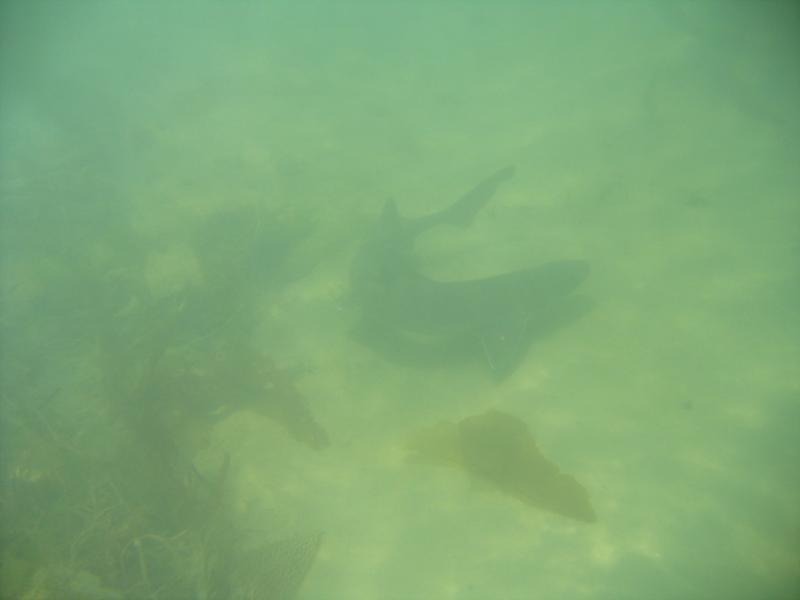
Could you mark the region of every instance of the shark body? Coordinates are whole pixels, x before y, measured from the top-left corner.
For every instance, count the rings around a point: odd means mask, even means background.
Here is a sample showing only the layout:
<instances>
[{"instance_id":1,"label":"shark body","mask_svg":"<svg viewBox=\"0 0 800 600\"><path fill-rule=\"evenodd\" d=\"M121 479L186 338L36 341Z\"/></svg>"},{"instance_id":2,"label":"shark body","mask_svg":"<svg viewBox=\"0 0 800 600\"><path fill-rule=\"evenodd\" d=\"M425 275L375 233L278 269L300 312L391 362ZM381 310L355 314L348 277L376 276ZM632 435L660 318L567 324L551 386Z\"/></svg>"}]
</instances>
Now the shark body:
<instances>
[{"instance_id":1,"label":"shark body","mask_svg":"<svg viewBox=\"0 0 800 600\"><path fill-rule=\"evenodd\" d=\"M421 273L414 255L414 242L420 234L435 227L447 225L466 227L493 196L500 184L513 176L514 167L508 167L489 177L446 209L415 219L401 218L393 201L387 202L375 233L355 256L351 271L351 286L354 298L360 309L360 319L355 332L358 339L386 356L408 363L431 365L476 357L486 364L495 378L502 379L516 368L533 340L543 336L576 317L586 309L586 302L571 294L590 271L585 261L557 261L481 279L458 281L437 281Z\"/></svg>"}]
</instances>

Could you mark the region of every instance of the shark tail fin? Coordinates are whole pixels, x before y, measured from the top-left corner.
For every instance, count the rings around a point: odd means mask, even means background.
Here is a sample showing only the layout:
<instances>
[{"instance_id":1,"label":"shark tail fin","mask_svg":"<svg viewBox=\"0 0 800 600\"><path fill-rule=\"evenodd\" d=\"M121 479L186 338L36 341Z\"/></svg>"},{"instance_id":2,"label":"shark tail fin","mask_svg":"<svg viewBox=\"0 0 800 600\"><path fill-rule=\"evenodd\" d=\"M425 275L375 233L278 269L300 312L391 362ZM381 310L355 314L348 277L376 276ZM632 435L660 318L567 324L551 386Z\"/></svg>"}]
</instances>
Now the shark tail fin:
<instances>
[{"instance_id":1,"label":"shark tail fin","mask_svg":"<svg viewBox=\"0 0 800 600\"><path fill-rule=\"evenodd\" d=\"M460 198L451 206L442 213L442 220L454 225L465 227L471 224L477 214L493 196L499 185L513 176L515 171L515 167L509 166L497 172L480 183Z\"/></svg>"},{"instance_id":2,"label":"shark tail fin","mask_svg":"<svg viewBox=\"0 0 800 600\"><path fill-rule=\"evenodd\" d=\"M399 214L395 202L391 199L386 202L381 217L381 225L385 231L392 231L402 227L403 232L409 239L429 229L442 225L465 227L470 225L479 211L490 201L500 184L514 176L515 166L508 166L498 171L480 183L450 206L443 210L417 218L402 218Z\"/></svg>"}]
</instances>

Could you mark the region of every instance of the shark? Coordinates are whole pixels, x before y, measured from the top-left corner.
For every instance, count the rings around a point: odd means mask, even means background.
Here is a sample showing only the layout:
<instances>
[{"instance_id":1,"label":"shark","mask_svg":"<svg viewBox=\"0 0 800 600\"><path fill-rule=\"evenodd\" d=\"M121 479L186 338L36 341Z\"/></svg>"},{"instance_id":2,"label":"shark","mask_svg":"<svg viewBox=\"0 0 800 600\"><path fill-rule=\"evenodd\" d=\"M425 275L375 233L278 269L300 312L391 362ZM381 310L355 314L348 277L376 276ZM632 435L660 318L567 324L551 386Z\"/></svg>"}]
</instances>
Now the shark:
<instances>
[{"instance_id":1,"label":"shark","mask_svg":"<svg viewBox=\"0 0 800 600\"><path fill-rule=\"evenodd\" d=\"M353 333L357 340L388 358L402 363L429 366L472 360L482 362L496 380L503 380L519 366L532 343L547 336L586 312L591 302L574 292L589 273L589 264L583 260L557 260L480 279L445 281L426 276L414 251L417 238L427 231L441 227L468 227L502 184L514 175L515 167L509 166L494 173L444 209L415 218L401 216L394 200L387 201L373 232L356 253L350 269L351 296L359 311Z\"/></svg>"}]
</instances>

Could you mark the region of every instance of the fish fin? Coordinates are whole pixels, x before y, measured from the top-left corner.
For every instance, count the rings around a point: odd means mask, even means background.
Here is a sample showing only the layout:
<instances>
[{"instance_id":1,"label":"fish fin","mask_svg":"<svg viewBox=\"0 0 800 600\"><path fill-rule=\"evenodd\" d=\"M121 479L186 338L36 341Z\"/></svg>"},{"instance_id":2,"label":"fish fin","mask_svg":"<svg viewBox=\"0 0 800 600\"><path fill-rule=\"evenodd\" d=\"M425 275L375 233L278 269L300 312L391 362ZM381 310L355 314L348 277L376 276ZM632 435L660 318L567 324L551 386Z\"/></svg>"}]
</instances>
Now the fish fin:
<instances>
[{"instance_id":1,"label":"fish fin","mask_svg":"<svg viewBox=\"0 0 800 600\"><path fill-rule=\"evenodd\" d=\"M417 235L429 229L442 225L448 225L460 227L466 227L470 225L479 211L491 200L500 184L512 177L516 167L510 166L499 171L487 178L448 207L440 211L408 221L411 235Z\"/></svg>"},{"instance_id":2,"label":"fish fin","mask_svg":"<svg viewBox=\"0 0 800 600\"><path fill-rule=\"evenodd\" d=\"M456 201L453 205L444 211L443 215L446 221L454 225L465 227L471 224L477 214L493 196L499 185L512 177L515 171L515 167L509 166L497 172L483 181Z\"/></svg>"}]
</instances>

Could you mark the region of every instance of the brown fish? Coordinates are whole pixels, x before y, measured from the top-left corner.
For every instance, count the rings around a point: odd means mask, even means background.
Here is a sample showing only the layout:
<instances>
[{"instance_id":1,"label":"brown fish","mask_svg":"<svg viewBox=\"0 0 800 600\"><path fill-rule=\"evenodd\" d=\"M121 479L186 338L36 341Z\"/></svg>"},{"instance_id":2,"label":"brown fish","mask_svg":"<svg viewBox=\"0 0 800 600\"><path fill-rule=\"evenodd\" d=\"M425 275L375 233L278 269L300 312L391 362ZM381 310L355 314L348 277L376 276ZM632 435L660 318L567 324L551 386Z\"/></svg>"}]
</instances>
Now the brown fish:
<instances>
[{"instance_id":1,"label":"brown fish","mask_svg":"<svg viewBox=\"0 0 800 600\"><path fill-rule=\"evenodd\" d=\"M513 416L496 410L491 410L482 414L466 418L457 423L444 422L423 431L413 439L410 445L412 460L447 464L459 467L493 485L500 490L534 507L588 523L596 521L596 515L591 505L587 490L573 477L564 473L552 462L543 456L524 422Z\"/></svg>"}]
</instances>

